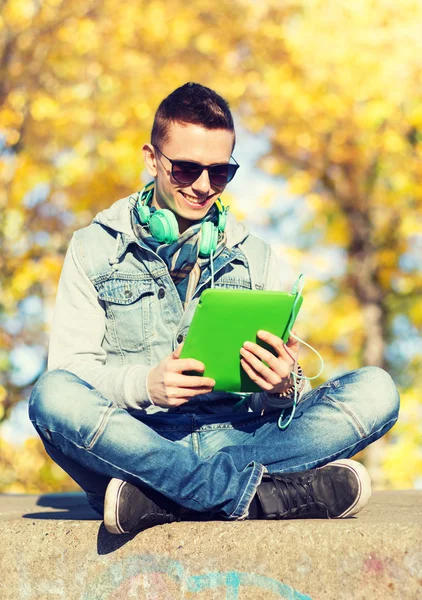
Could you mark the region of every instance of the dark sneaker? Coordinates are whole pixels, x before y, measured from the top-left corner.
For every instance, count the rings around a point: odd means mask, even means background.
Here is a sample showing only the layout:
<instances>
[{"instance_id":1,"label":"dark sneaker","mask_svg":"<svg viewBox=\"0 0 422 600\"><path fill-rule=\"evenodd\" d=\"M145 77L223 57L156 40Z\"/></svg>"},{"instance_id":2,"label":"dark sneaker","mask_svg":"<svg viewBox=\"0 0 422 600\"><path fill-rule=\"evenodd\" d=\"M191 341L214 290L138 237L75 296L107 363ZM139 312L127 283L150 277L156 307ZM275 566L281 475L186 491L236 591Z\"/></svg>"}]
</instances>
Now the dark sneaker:
<instances>
[{"instance_id":1,"label":"dark sneaker","mask_svg":"<svg viewBox=\"0 0 422 600\"><path fill-rule=\"evenodd\" d=\"M179 506L153 490L144 491L128 482L118 479L112 479L109 483L105 494L104 513L104 524L108 532L115 534L134 533L155 525L180 521L183 515L192 512Z\"/></svg>"},{"instance_id":2,"label":"dark sneaker","mask_svg":"<svg viewBox=\"0 0 422 600\"><path fill-rule=\"evenodd\" d=\"M369 475L364 466L358 462L347 459L332 462L320 468L294 473L264 474L250 508L249 519L285 519L308 518L340 518L349 517L360 511L367 503L371 494L371 483Z\"/></svg>"}]
</instances>

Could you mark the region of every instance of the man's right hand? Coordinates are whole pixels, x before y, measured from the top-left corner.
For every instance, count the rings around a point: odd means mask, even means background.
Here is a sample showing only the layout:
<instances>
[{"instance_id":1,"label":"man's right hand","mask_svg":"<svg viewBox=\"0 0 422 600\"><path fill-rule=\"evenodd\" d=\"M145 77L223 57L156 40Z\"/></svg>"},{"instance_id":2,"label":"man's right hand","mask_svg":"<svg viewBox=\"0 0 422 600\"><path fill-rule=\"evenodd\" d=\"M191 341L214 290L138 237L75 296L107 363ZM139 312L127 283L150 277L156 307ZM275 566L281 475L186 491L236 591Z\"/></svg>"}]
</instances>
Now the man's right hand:
<instances>
[{"instance_id":1,"label":"man's right hand","mask_svg":"<svg viewBox=\"0 0 422 600\"><path fill-rule=\"evenodd\" d=\"M167 408L170 407L176 407L188 402L193 396L211 392L216 382L211 378L199 376L182 374L185 372L193 371L198 372L204 372L205 368L203 363L194 359L180 359L179 357L183 344L182 342L169 356L165 358L155 367L150 371L147 383L149 395L154 405Z\"/></svg>"}]
</instances>

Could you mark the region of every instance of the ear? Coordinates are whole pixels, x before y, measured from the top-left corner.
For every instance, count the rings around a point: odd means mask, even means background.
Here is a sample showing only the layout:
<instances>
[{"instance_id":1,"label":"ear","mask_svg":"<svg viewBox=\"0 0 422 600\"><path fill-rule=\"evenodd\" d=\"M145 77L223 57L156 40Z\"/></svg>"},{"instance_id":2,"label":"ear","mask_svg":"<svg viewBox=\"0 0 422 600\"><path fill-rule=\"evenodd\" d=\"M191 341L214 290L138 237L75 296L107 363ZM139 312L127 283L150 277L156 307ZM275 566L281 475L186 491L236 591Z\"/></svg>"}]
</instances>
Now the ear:
<instances>
[{"instance_id":1,"label":"ear","mask_svg":"<svg viewBox=\"0 0 422 600\"><path fill-rule=\"evenodd\" d=\"M142 150L144 155L144 159L147 170L149 174L154 178L157 176L157 171L156 158L154 150L152 144L144 144Z\"/></svg>"}]
</instances>

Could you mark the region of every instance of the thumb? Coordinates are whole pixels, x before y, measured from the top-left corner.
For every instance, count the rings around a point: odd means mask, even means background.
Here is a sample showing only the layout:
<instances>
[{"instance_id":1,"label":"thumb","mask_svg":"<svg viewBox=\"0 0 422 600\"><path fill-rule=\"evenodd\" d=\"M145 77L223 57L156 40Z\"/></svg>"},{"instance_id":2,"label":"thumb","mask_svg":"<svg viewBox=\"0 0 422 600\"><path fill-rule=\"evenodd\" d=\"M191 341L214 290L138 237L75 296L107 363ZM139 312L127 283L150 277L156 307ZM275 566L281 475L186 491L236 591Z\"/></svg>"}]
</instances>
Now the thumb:
<instances>
[{"instance_id":1,"label":"thumb","mask_svg":"<svg viewBox=\"0 0 422 600\"><path fill-rule=\"evenodd\" d=\"M290 333L294 335L290 335L288 340L287 342L287 346L292 347L299 344L298 340L296 339L297 335L297 331L296 329L292 329ZM294 336L296 337L293 337Z\"/></svg>"},{"instance_id":2,"label":"thumb","mask_svg":"<svg viewBox=\"0 0 422 600\"><path fill-rule=\"evenodd\" d=\"M173 359L179 359L181 353L182 347L183 349L184 342L183 342L172 352L171 357Z\"/></svg>"}]
</instances>

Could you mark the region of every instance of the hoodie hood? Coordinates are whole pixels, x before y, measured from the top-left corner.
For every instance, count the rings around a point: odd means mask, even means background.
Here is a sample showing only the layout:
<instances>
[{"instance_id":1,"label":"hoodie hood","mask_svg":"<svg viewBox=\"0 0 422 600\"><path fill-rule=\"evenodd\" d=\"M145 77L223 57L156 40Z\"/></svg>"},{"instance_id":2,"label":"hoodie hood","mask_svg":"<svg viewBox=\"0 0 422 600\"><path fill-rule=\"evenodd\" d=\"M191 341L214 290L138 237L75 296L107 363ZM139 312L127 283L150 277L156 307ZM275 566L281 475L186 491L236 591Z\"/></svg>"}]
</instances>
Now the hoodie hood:
<instances>
[{"instance_id":1,"label":"hoodie hood","mask_svg":"<svg viewBox=\"0 0 422 600\"><path fill-rule=\"evenodd\" d=\"M138 192L114 203L108 208L98 213L93 220L93 223L97 223L114 231L118 234L117 239L121 239L122 245L127 246L128 243L138 241L132 228L132 219L131 215L136 205ZM237 221L235 217L229 212L227 216L227 221L225 230L227 238L226 244L229 249L239 244L248 236L249 232L243 224Z\"/></svg>"}]
</instances>

